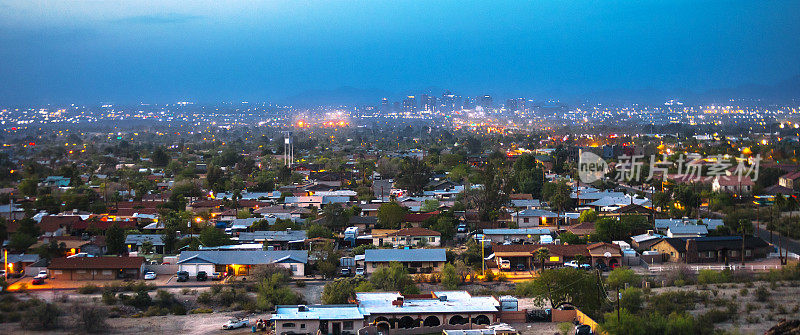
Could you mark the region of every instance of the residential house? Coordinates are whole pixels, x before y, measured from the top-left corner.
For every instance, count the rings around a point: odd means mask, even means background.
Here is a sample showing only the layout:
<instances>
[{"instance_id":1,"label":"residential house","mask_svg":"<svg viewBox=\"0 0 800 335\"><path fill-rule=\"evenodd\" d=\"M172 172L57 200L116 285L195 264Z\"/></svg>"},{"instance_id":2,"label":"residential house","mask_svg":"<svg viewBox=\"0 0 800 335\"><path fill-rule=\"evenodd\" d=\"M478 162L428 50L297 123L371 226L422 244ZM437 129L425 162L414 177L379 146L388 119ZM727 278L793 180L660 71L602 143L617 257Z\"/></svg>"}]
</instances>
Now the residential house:
<instances>
[{"instance_id":1,"label":"residential house","mask_svg":"<svg viewBox=\"0 0 800 335\"><path fill-rule=\"evenodd\" d=\"M473 296L466 291L434 291L416 295L405 295L395 292L362 292L356 293L356 304L365 316L366 325L370 325L366 331L372 334L426 334L441 333L443 329L468 329L481 328L500 321L500 302L492 296Z\"/></svg>"},{"instance_id":2,"label":"residential house","mask_svg":"<svg viewBox=\"0 0 800 335\"><path fill-rule=\"evenodd\" d=\"M384 234L378 235L373 234L372 240L374 245L378 246L382 246L386 244L390 244L394 247L399 247L416 246L421 244L424 246L440 246L441 240L441 233L431 230L423 228L405 228Z\"/></svg>"},{"instance_id":3,"label":"residential house","mask_svg":"<svg viewBox=\"0 0 800 335\"><path fill-rule=\"evenodd\" d=\"M365 316L357 305L297 305L293 306L285 305L278 305L269 319L274 322L275 335L290 335L309 334L326 335L330 334L341 335L358 335L357 331L365 327Z\"/></svg>"},{"instance_id":4,"label":"residential house","mask_svg":"<svg viewBox=\"0 0 800 335\"><path fill-rule=\"evenodd\" d=\"M534 258L538 250L543 248L549 251L549 259L545 260L545 267L561 266L566 262L581 257L589 264L594 265L601 263L606 265L621 264L622 255L620 247L618 245L607 243L597 243L589 245L541 244L509 245L493 245L492 250L495 260L499 264L505 260L509 260L512 268L516 268L520 264L526 268L531 269L538 265L540 261Z\"/></svg>"},{"instance_id":5,"label":"residential house","mask_svg":"<svg viewBox=\"0 0 800 335\"><path fill-rule=\"evenodd\" d=\"M718 237L684 238L664 238L650 247L650 251L656 251L662 255L664 261L686 263L722 263L737 262L741 260L741 254L743 245L741 236L720 236ZM744 252L745 260L749 260L765 258L773 248L767 242L758 237L747 236L744 241Z\"/></svg>"},{"instance_id":6,"label":"residential house","mask_svg":"<svg viewBox=\"0 0 800 335\"><path fill-rule=\"evenodd\" d=\"M666 236L669 238L680 238L699 237L703 237L708 235L708 231L705 225L677 225L675 226L671 226L667 229Z\"/></svg>"},{"instance_id":7,"label":"residential house","mask_svg":"<svg viewBox=\"0 0 800 335\"><path fill-rule=\"evenodd\" d=\"M500 228L498 229L484 229L483 232L485 238L496 244L509 243L538 243L541 239L542 236L550 236L551 231L546 228L519 228L515 229L509 228Z\"/></svg>"},{"instance_id":8,"label":"residential house","mask_svg":"<svg viewBox=\"0 0 800 335\"><path fill-rule=\"evenodd\" d=\"M373 272L382 266L388 266L394 262L399 263L408 269L409 273L432 273L439 272L446 261L446 253L445 249L369 249L365 251L365 275Z\"/></svg>"},{"instance_id":9,"label":"residential house","mask_svg":"<svg viewBox=\"0 0 800 335\"><path fill-rule=\"evenodd\" d=\"M712 191L717 192L725 192L737 194L751 194L755 184L751 178L747 176L729 176L723 175L721 176L716 176L712 183Z\"/></svg>"},{"instance_id":10,"label":"residential house","mask_svg":"<svg viewBox=\"0 0 800 335\"><path fill-rule=\"evenodd\" d=\"M265 231L243 232L239 233L238 240L241 243L262 243L267 250L297 250L302 248L307 237L307 232L304 230L296 230L288 229L284 231Z\"/></svg>"},{"instance_id":11,"label":"residential house","mask_svg":"<svg viewBox=\"0 0 800 335\"><path fill-rule=\"evenodd\" d=\"M145 269L145 257L72 257L70 258L57 258L53 259L47 268L50 277L57 280L109 280L126 278L139 279Z\"/></svg>"},{"instance_id":12,"label":"residential house","mask_svg":"<svg viewBox=\"0 0 800 335\"><path fill-rule=\"evenodd\" d=\"M796 171L785 174L779 177L778 184L779 185L787 189L792 190L792 192L796 192L800 191L800 171Z\"/></svg>"},{"instance_id":13,"label":"residential house","mask_svg":"<svg viewBox=\"0 0 800 335\"><path fill-rule=\"evenodd\" d=\"M126 237L125 244L127 247L128 252L139 252L142 246L145 242L149 242L152 247L153 247L152 252L159 254L164 254L164 248L163 235L159 234L128 234Z\"/></svg>"},{"instance_id":14,"label":"residential house","mask_svg":"<svg viewBox=\"0 0 800 335\"><path fill-rule=\"evenodd\" d=\"M464 291L435 291L429 293L410 295L405 295L395 292L364 292L356 294L356 298L351 304L341 305L299 305L293 306L279 305L269 319L274 321L276 335L314 334L323 335L355 335L361 332L377 334L429 334L440 333L444 330L461 329L473 329L485 327L500 320L500 302L492 296L475 297Z\"/></svg>"},{"instance_id":15,"label":"residential house","mask_svg":"<svg viewBox=\"0 0 800 335\"><path fill-rule=\"evenodd\" d=\"M216 272L222 272L234 275L247 275L252 267L257 265L274 264L291 270L294 276L304 276L305 272L305 268L308 258L308 251L304 250L214 250L212 251L184 251L180 253L178 260L179 271L186 271L193 276L200 271L205 271L209 274Z\"/></svg>"},{"instance_id":16,"label":"residential house","mask_svg":"<svg viewBox=\"0 0 800 335\"><path fill-rule=\"evenodd\" d=\"M0 218L3 218L7 220L19 220L25 218L25 211L16 204L12 202L10 204L0 205Z\"/></svg>"},{"instance_id":17,"label":"residential house","mask_svg":"<svg viewBox=\"0 0 800 335\"><path fill-rule=\"evenodd\" d=\"M556 226L559 216L557 213L540 209L528 209L517 212L511 214L512 221L516 223L519 228L527 228L545 226Z\"/></svg>"},{"instance_id":18,"label":"residential house","mask_svg":"<svg viewBox=\"0 0 800 335\"><path fill-rule=\"evenodd\" d=\"M3 258L1 258L7 265L5 269L8 274L22 274L25 270L26 267L30 265L39 261L40 257L38 254L26 254L5 254Z\"/></svg>"}]
</instances>

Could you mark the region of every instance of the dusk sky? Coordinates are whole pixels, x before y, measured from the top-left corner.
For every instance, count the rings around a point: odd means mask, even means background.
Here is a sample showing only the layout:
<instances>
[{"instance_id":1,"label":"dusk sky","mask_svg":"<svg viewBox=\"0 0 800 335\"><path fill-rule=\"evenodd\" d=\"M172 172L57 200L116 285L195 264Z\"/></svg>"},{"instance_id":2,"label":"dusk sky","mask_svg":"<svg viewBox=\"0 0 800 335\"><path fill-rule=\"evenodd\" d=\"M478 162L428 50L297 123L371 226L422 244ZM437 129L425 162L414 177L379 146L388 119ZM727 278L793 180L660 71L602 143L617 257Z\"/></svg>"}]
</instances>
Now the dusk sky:
<instances>
[{"instance_id":1,"label":"dusk sky","mask_svg":"<svg viewBox=\"0 0 800 335\"><path fill-rule=\"evenodd\" d=\"M561 95L578 96L598 91L651 89L700 91L749 84L773 84L800 74L800 1L474 1L208 1L0 1L0 104L59 103L213 101L285 101L309 91L335 90L344 86L396 95L432 87L450 89L462 95L491 93L501 97L518 96L557 97Z\"/></svg>"}]
</instances>

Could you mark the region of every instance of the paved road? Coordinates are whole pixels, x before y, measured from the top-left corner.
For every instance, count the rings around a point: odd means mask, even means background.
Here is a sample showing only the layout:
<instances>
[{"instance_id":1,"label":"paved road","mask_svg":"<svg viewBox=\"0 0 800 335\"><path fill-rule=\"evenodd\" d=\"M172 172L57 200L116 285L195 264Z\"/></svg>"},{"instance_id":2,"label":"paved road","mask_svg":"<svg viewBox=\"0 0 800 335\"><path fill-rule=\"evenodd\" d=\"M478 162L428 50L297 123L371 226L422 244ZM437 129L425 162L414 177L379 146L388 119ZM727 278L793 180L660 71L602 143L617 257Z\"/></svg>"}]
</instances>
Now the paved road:
<instances>
[{"instance_id":1,"label":"paved road","mask_svg":"<svg viewBox=\"0 0 800 335\"><path fill-rule=\"evenodd\" d=\"M784 237L783 240L783 248L787 250L796 254L800 255L800 241L794 240ZM758 236L765 240L765 241L770 242L770 233L768 230L761 228L757 228L756 231ZM772 241L775 246L779 246L779 242L777 233L773 233L773 241Z\"/></svg>"}]
</instances>

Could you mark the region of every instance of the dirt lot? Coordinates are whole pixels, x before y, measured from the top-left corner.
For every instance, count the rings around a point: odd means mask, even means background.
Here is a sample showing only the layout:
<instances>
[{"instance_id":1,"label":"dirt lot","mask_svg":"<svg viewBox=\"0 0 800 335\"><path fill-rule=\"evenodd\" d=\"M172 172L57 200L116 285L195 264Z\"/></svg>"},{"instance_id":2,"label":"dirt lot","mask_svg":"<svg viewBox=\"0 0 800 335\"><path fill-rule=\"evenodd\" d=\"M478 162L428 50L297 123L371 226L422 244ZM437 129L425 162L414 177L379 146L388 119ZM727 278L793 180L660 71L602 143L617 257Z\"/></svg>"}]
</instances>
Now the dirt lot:
<instances>
[{"instance_id":1,"label":"dirt lot","mask_svg":"<svg viewBox=\"0 0 800 335\"><path fill-rule=\"evenodd\" d=\"M250 328L245 328L234 330L222 330L221 327L232 315L228 313L212 313L208 314L200 314L176 316L175 315L137 318L117 318L107 320L110 326L109 333L118 334L145 334L149 333L160 334L240 334L251 333ZM0 325L0 333L9 334L20 332L19 323L5 323ZM26 334L72 334L75 332L70 330L61 331L37 332L25 331ZM254 315L249 317L251 321L266 317L266 315Z\"/></svg>"},{"instance_id":2,"label":"dirt lot","mask_svg":"<svg viewBox=\"0 0 800 335\"><path fill-rule=\"evenodd\" d=\"M695 291L701 294L705 293L710 294L712 303L704 305L698 303L690 313L698 315L712 309L725 307L713 302L717 298L720 303L724 300L738 306L738 313L733 320L716 324L717 328L744 334L762 334L782 319L797 319L800 315L800 286L796 283L780 282L773 285L767 282L752 282L754 283L721 284L702 286L691 285L682 287L655 288L652 293L681 290ZM759 299L756 292L761 286L767 293L762 295L767 299Z\"/></svg>"}]
</instances>

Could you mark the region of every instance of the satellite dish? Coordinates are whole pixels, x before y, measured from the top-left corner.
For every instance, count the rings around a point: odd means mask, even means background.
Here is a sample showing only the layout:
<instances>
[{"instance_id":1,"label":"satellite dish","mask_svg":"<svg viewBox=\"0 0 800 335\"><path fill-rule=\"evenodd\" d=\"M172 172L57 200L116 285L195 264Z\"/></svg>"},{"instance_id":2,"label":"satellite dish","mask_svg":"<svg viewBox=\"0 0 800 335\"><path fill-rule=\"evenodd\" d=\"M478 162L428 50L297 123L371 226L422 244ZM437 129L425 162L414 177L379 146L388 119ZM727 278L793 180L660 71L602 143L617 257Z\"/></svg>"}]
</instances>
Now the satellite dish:
<instances>
[{"instance_id":1,"label":"satellite dish","mask_svg":"<svg viewBox=\"0 0 800 335\"><path fill-rule=\"evenodd\" d=\"M610 252L605 252L604 255L604 257L609 258L612 256Z\"/></svg>"}]
</instances>

